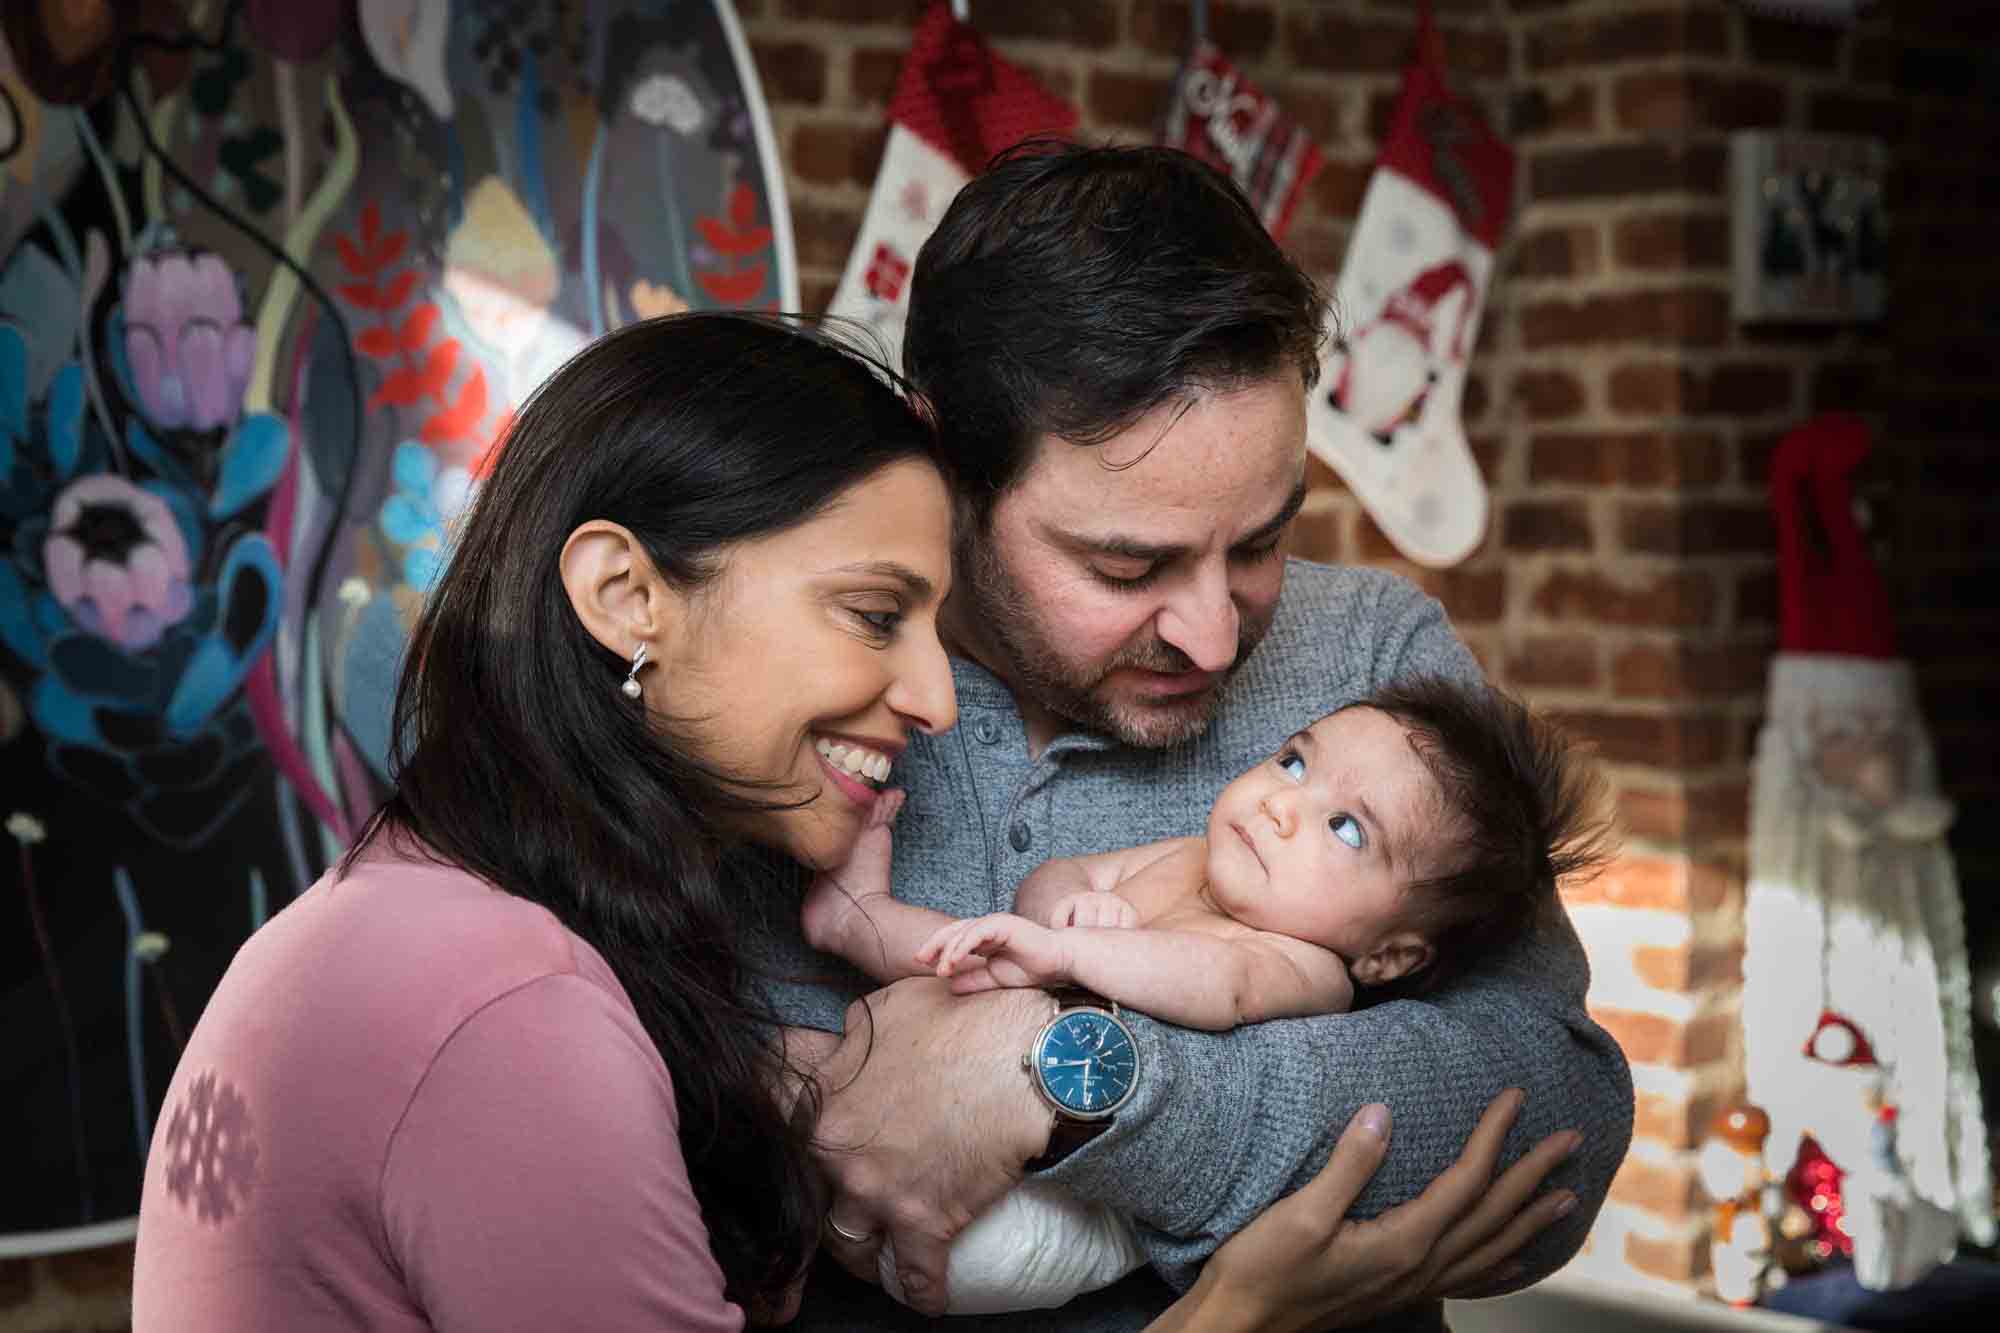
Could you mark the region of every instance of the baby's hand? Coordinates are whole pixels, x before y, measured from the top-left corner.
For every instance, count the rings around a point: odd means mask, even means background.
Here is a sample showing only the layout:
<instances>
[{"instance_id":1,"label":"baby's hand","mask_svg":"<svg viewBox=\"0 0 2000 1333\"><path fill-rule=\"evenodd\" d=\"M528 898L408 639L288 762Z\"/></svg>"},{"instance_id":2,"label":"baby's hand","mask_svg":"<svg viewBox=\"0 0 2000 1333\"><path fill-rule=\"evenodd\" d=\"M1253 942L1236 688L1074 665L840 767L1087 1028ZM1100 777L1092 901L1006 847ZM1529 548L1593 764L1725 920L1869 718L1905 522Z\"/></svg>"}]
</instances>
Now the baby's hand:
<instances>
[{"instance_id":1,"label":"baby's hand","mask_svg":"<svg viewBox=\"0 0 2000 1333\"><path fill-rule=\"evenodd\" d=\"M1086 890L1068 895L1058 900L1051 909L1047 923L1050 928L1059 929L1071 927L1133 928L1138 924L1137 912L1131 903L1117 893Z\"/></svg>"},{"instance_id":2,"label":"baby's hand","mask_svg":"<svg viewBox=\"0 0 2000 1333\"><path fill-rule=\"evenodd\" d=\"M892 824L902 806L906 793L893 787L882 792L870 808L847 862L837 868L817 875L809 887L802 904L801 928L808 943L818 950L846 954L849 932L863 924L864 912L858 901L872 895L886 895L890 892L893 849Z\"/></svg>"},{"instance_id":3,"label":"baby's hand","mask_svg":"<svg viewBox=\"0 0 2000 1333\"><path fill-rule=\"evenodd\" d=\"M938 976L952 978L951 991L962 994L1004 987L1029 987L1067 980L1070 967L1066 949L1055 933L1020 916L1002 913L950 923L936 931L916 952L917 962L934 968Z\"/></svg>"}]
</instances>

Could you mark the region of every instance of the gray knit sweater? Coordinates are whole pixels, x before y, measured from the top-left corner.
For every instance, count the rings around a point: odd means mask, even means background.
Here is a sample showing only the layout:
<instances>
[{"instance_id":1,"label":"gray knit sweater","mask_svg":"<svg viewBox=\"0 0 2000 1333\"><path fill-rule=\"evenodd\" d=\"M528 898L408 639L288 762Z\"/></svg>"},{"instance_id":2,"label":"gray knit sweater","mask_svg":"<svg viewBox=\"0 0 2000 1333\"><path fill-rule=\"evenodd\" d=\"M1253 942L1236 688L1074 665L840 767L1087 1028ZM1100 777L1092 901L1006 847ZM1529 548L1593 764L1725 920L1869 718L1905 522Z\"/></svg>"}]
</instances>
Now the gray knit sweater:
<instances>
[{"instance_id":1,"label":"gray knit sweater","mask_svg":"<svg viewBox=\"0 0 2000 1333\"><path fill-rule=\"evenodd\" d=\"M1508 1144L1508 1160L1556 1129L1579 1127L1584 1143L1550 1183L1575 1190L1584 1203L1531 1246L1520 1286L1553 1272L1577 1250L1630 1140L1633 1103L1629 1072L1618 1046L1584 1014L1587 964L1569 922L1558 914L1518 947L1489 960L1436 996L1340 1015L1280 1020L1215 1034L1134 1018L1143 1077L1115 1125L1044 1176L1130 1213L1160 1277L1184 1289L1211 1250L1323 1165L1338 1132L1362 1103L1386 1101L1394 1119L1389 1155L1354 1210L1368 1216L1412 1197L1456 1157L1484 1105L1506 1086L1524 1087L1528 1100ZM942 737L918 736L896 767L909 798L895 830L894 890L899 898L960 917L1010 908L1017 882L1046 858L1082 855L1203 831L1211 802L1231 778L1268 757L1290 732L1402 675L1479 672L1437 603L1394 574L1292 561L1272 631L1234 679L1214 724L1196 741L1161 751L1136 750L1088 733L1064 734L1031 760L1022 719L1008 689L977 665L955 658L960 724ZM954 1328L1138 1328L1173 1294L1157 1281L1138 1277L1061 1311L953 1321ZM839 1274L817 1277L797 1328L921 1328L926 1322ZM870 985L855 972L847 985L781 985L773 996L786 1021L838 1030L844 1005ZM828 974L828 960L805 949L793 920L776 947L786 975ZM1382 1328L1438 1328L1435 1306L1384 1322Z\"/></svg>"}]
</instances>

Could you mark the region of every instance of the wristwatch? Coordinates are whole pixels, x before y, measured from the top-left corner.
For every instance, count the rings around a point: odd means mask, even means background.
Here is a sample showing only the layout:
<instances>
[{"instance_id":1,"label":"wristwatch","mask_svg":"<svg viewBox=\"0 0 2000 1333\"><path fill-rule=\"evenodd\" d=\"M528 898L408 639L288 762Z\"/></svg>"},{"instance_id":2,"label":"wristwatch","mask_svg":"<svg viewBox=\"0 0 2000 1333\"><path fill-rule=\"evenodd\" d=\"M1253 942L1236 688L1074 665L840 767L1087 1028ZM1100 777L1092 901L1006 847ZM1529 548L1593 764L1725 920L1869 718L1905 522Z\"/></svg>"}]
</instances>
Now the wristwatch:
<instances>
[{"instance_id":1,"label":"wristwatch","mask_svg":"<svg viewBox=\"0 0 2000 1333\"><path fill-rule=\"evenodd\" d=\"M1056 1011L1022 1056L1022 1066L1054 1115L1047 1149L1025 1165L1031 1172L1048 1168L1109 1127L1136 1090L1140 1072L1137 1046L1116 1005L1082 988L1068 987L1051 991Z\"/></svg>"}]
</instances>

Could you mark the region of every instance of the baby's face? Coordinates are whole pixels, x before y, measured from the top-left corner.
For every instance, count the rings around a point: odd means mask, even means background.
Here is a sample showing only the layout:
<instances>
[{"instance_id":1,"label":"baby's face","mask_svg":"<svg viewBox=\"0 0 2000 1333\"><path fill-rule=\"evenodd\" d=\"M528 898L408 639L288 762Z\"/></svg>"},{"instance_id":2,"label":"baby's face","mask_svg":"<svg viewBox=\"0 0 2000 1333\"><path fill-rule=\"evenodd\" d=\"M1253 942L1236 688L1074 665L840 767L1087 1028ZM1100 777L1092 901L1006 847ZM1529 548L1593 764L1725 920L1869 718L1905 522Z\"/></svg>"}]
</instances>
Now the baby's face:
<instances>
[{"instance_id":1,"label":"baby's face","mask_svg":"<svg viewBox=\"0 0 2000 1333\"><path fill-rule=\"evenodd\" d=\"M1321 719L1225 788L1211 812L1207 831L1209 887L1218 907L1245 925L1318 944L1350 960L1366 956L1399 926L1405 887L1421 876L1438 835L1434 782L1399 722L1374 708L1353 707Z\"/></svg>"}]
</instances>

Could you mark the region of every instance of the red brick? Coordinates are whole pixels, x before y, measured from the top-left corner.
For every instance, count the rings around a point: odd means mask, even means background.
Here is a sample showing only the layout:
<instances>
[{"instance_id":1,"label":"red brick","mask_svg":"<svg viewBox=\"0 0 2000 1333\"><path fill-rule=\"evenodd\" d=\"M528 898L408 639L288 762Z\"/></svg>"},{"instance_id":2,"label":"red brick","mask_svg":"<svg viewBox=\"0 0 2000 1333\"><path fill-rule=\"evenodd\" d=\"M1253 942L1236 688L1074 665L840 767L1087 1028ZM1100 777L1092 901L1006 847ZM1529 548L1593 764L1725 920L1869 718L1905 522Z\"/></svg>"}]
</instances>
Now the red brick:
<instances>
[{"instance_id":1,"label":"red brick","mask_svg":"<svg viewBox=\"0 0 2000 1333\"><path fill-rule=\"evenodd\" d=\"M824 99L826 83L826 56L821 46L802 42L752 39L750 44L761 87L772 103L817 105Z\"/></svg>"},{"instance_id":2,"label":"red brick","mask_svg":"<svg viewBox=\"0 0 2000 1333\"><path fill-rule=\"evenodd\" d=\"M1617 127L1629 131L1665 134L1781 127L1786 123L1787 97L1784 85L1763 79L1727 78L1700 72L1678 71L1649 71L1620 77L1612 94Z\"/></svg>"},{"instance_id":3,"label":"red brick","mask_svg":"<svg viewBox=\"0 0 2000 1333\"><path fill-rule=\"evenodd\" d=\"M1635 1095L1634 1139L1649 1139L1673 1148L1696 1149L1709 1137L1710 1128L1722 1111L1743 1097L1740 1085L1699 1094L1691 1098L1674 1098L1655 1093L1640 1092Z\"/></svg>"},{"instance_id":4,"label":"red brick","mask_svg":"<svg viewBox=\"0 0 2000 1333\"><path fill-rule=\"evenodd\" d=\"M1618 515L1618 529L1621 546L1634 553L1696 557L1723 554L1763 553L1774 550L1775 541L1766 504L1704 501L1687 504L1633 502L1622 505Z\"/></svg>"},{"instance_id":5,"label":"red brick","mask_svg":"<svg viewBox=\"0 0 2000 1333\"><path fill-rule=\"evenodd\" d=\"M1292 524L1286 539L1287 555L1329 564L1341 563L1345 555L1344 544L1341 538L1341 515L1332 509L1298 515Z\"/></svg>"},{"instance_id":6,"label":"red brick","mask_svg":"<svg viewBox=\"0 0 2000 1333\"><path fill-rule=\"evenodd\" d=\"M1700 1236L1655 1238L1631 1231L1625 1237L1624 1258L1631 1267L1647 1275L1685 1284L1694 1282L1709 1273L1709 1259L1706 1239Z\"/></svg>"},{"instance_id":7,"label":"red brick","mask_svg":"<svg viewBox=\"0 0 2000 1333\"><path fill-rule=\"evenodd\" d=\"M1523 278L1567 278L1593 273L1598 267L1598 235L1595 226L1585 225L1546 226L1524 233L1513 243L1508 270L1513 276Z\"/></svg>"},{"instance_id":8,"label":"red brick","mask_svg":"<svg viewBox=\"0 0 2000 1333\"><path fill-rule=\"evenodd\" d=\"M1314 206L1329 217L1347 219L1357 217L1364 194L1373 171L1373 163L1327 160L1308 187L1309 196Z\"/></svg>"},{"instance_id":9,"label":"red brick","mask_svg":"<svg viewBox=\"0 0 2000 1333\"><path fill-rule=\"evenodd\" d=\"M1642 713L1564 710L1553 713L1569 733L1591 743L1607 761L1676 769L1706 767L1720 760L1726 751L1729 728L1720 717L1679 717Z\"/></svg>"},{"instance_id":10,"label":"red brick","mask_svg":"<svg viewBox=\"0 0 2000 1333\"><path fill-rule=\"evenodd\" d=\"M1585 388L1574 375L1564 370L1546 369L1542 370L1523 370L1514 376L1509 391L1511 402L1518 404L1524 418L1533 421L1546 421L1573 417L1582 411L1585 403Z\"/></svg>"},{"instance_id":11,"label":"red brick","mask_svg":"<svg viewBox=\"0 0 2000 1333\"><path fill-rule=\"evenodd\" d=\"M878 24L893 24L908 28L914 25L929 7L928 0L781 0L779 12L786 18L828 20L847 25Z\"/></svg>"},{"instance_id":12,"label":"red brick","mask_svg":"<svg viewBox=\"0 0 2000 1333\"><path fill-rule=\"evenodd\" d=\"M1812 368L1808 393L1810 411L1816 413L1835 410L1866 411L1875 405L1880 382L1887 368L1882 362L1837 360L1822 362Z\"/></svg>"},{"instance_id":13,"label":"red brick","mask_svg":"<svg viewBox=\"0 0 2000 1333\"><path fill-rule=\"evenodd\" d=\"M1552 134L1588 134L1597 131L1599 122L1598 99L1595 87L1587 82L1576 82L1557 90L1537 84L1514 93L1508 104L1508 121L1513 139L1521 140Z\"/></svg>"},{"instance_id":14,"label":"red brick","mask_svg":"<svg viewBox=\"0 0 2000 1333\"><path fill-rule=\"evenodd\" d=\"M1716 366L1708 376L1704 401L1704 410L1716 414L1734 416L1753 416L1782 412L1796 412L1796 376L1791 366L1776 363L1728 362Z\"/></svg>"},{"instance_id":15,"label":"red brick","mask_svg":"<svg viewBox=\"0 0 2000 1333\"><path fill-rule=\"evenodd\" d=\"M1528 160L1529 196L1536 201L1583 200L1611 200L1666 193L1688 193L1719 197L1723 190L1725 155L1720 144L1662 139L1650 139L1585 146L1538 149Z\"/></svg>"},{"instance_id":16,"label":"red brick","mask_svg":"<svg viewBox=\"0 0 2000 1333\"><path fill-rule=\"evenodd\" d=\"M1031 39L1098 51L1116 44L1119 26L1118 5L1112 0L1066 0L1061 4L983 4L972 17L982 35L990 40Z\"/></svg>"},{"instance_id":17,"label":"red brick","mask_svg":"<svg viewBox=\"0 0 2000 1333\"><path fill-rule=\"evenodd\" d=\"M1638 946L1632 951L1635 974L1648 985L1664 990L1685 993L1709 990L1740 984L1742 979L1743 946L1739 943L1699 947L1689 946Z\"/></svg>"},{"instance_id":18,"label":"red brick","mask_svg":"<svg viewBox=\"0 0 2000 1333\"><path fill-rule=\"evenodd\" d=\"M1689 1068L1712 1063L1727 1054L1738 1019L1735 1013L1708 1014L1683 1023L1659 1015L1619 1009L1592 1007L1589 1015L1611 1035L1631 1062Z\"/></svg>"},{"instance_id":19,"label":"red brick","mask_svg":"<svg viewBox=\"0 0 2000 1333\"><path fill-rule=\"evenodd\" d=\"M1776 624L1777 581L1773 569L1765 568L1739 577L1735 584L1735 607L1732 622L1738 628L1768 627Z\"/></svg>"},{"instance_id":20,"label":"red brick","mask_svg":"<svg viewBox=\"0 0 2000 1333\"><path fill-rule=\"evenodd\" d=\"M1701 411L1702 385L1690 369L1676 362L1623 364L1613 368L1607 379L1607 400L1614 413L1631 416L1672 416L1693 414Z\"/></svg>"},{"instance_id":21,"label":"red brick","mask_svg":"<svg viewBox=\"0 0 2000 1333\"><path fill-rule=\"evenodd\" d=\"M1481 421L1490 405L1490 396L1485 376L1477 371L1468 372L1465 379L1460 411L1461 421L1469 427Z\"/></svg>"},{"instance_id":22,"label":"red brick","mask_svg":"<svg viewBox=\"0 0 2000 1333\"><path fill-rule=\"evenodd\" d=\"M1632 582L1614 581L1595 568L1557 569L1546 576L1533 594L1533 611L1549 619L1642 627L1698 628L1712 623L1719 603L1715 579L1705 571L1675 570Z\"/></svg>"},{"instance_id":23,"label":"red brick","mask_svg":"<svg viewBox=\"0 0 2000 1333\"><path fill-rule=\"evenodd\" d=\"M1689 820L1685 797L1681 790L1655 787L1621 787L1615 796L1619 826L1629 834L1661 843L1678 843L1686 836Z\"/></svg>"},{"instance_id":24,"label":"red brick","mask_svg":"<svg viewBox=\"0 0 2000 1333\"><path fill-rule=\"evenodd\" d=\"M1688 836L1691 842L1701 843L1713 839L1738 839L1747 835L1749 794L1747 780L1728 780L1690 786L1684 793L1688 811Z\"/></svg>"},{"instance_id":25,"label":"red brick","mask_svg":"<svg viewBox=\"0 0 2000 1333\"><path fill-rule=\"evenodd\" d=\"M1772 650L1767 642L1703 645L1686 643L1629 645L1613 656L1611 665L1612 691L1618 698L1677 700L1755 697L1762 691Z\"/></svg>"},{"instance_id":26,"label":"red brick","mask_svg":"<svg viewBox=\"0 0 2000 1333\"><path fill-rule=\"evenodd\" d=\"M1481 624L1499 621L1504 616L1506 596L1506 575L1503 569L1471 569L1463 565L1445 570L1429 569L1411 570L1411 577L1425 591L1440 601L1454 624Z\"/></svg>"},{"instance_id":27,"label":"red brick","mask_svg":"<svg viewBox=\"0 0 2000 1333\"><path fill-rule=\"evenodd\" d=\"M1775 17L1745 17L1744 34L1749 61L1755 65L1772 65L1811 70L1830 71L1837 69L1844 34L1834 27L1797 22Z\"/></svg>"},{"instance_id":28,"label":"red brick","mask_svg":"<svg viewBox=\"0 0 2000 1333\"><path fill-rule=\"evenodd\" d=\"M1682 288L1594 296L1573 300L1545 300L1524 305L1518 317L1522 345L1528 349L1627 342L1655 342L1694 346L1714 346L1728 337L1730 326L1727 293L1708 288Z\"/></svg>"},{"instance_id":29,"label":"red brick","mask_svg":"<svg viewBox=\"0 0 2000 1333\"><path fill-rule=\"evenodd\" d=\"M1665 433L1649 432L1628 434L1537 434L1530 440L1529 479L1532 483L1573 483L1607 485L1698 487L1713 485L1722 475L1724 452L1720 437L1708 432Z\"/></svg>"},{"instance_id":30,"label":"red brick","mask_svg":"<svg viewBox=\"0 0 2000 1333\"><path fill-rule=\"evenodd\" d=\"M1597 66L1622 61L1652 61L1681 55L1726 55L1727 37L1724 15L1718 10L1688 10L1676 7L1631 13L1560 19L1537 24L1527 29L1524 51L1529 71Z\"/></svg>"},{"instance_id":31,"label":"red brick","mask_svg":"<svg viewBox=\"0 0 2000 1333\"><path fill-rule=\"evenodd\" d=\"M880 125L859 126L836 123L808 123L800 123L793 132L790 160L792 169L802 181L813 184L871 184L881 159L887 129Z\"/></svg>"},{"instance_id":32,"label":"red brick","mask_svg":"<svg viewBox=\"0 0 2000 1333\"><path fill-rule=\"evenodd\" d=\"M1346 15L1316 10L1285 15L1285 39L1295 62L1303 67L1340 73L1393 73L1399 71L1413 54L1415 27L1409 20L1358 20Z\"/></svg>"},{"instance_id":33,"label":"red brick","mask_svg":"<svg viewBox=\"0 0 2000 1333\"><path fill-rule=\"evenodd\" d=\"M1582 636L1534 636L1524 640L1507 656L1504 671L1507 683L1515 689L1594 689L1600 681L1600 650L1596 639Z\"/></svg>"},{"instance_id":34,"label":"red brick","mask_svg":"<svg viewBox=\"0 0 2000 1333\"><path fill-rule=\"evenodd\" d=\"M1504 549L1517 552L1534 552L1554 550L1590 550L1594 544L1591 521L1587 507L1580 500L1512 502L1501 513L1501 544Z\"/></svg>"},{"instance_id":35,"label":"red brick","mask_svg":"<svg viewBox=\"0 0 2000 1333\"><path fill-rule=\"evenodd\" d=\"M1088 76L1085 95L1086 105L1095 123L1150 131L1159 123L1170 97L1172 75L1133 74L1095 68Z\"/></svg>"},{"instance_id":36,"label":"red brick","mask_svg":"<svg viewBox=\"0 0 2000 1333\"><path fill-rule=\"evenodd\" d=\"M850 59L849 73L850 103L861 106L885 105L893 94L906 53L903 48L885 49L854 49Z\"/></svg>"},{"instance_id":37,"label":"red brick","mask_svg":"<svg viewBox=\"0 0 2000 1333\"><path fill-rule=\"evenodd\" d=\"M1619 267L1644 272L1727 269L1731 260L1728 218L1723 214L1655 213L1620 218L1613 223L1612 252Z\"/></svg>"},{"instance_id":38,"label":"red brick","mask_svg":"<svg viewBox=\"0 0 2000 1333\"><path fill-rule=\"evenodd\" d=\"M1268 7L1218 3L1208 6L1208 30L1210 39L1239 66L1264 58L1276 35L1276 17ZM1130 40L1151 52L1178 58L1187 51L1190 39L1190 5L1180 0L1134 5L1130 22Z\"/></svg>"},{"instance_id":39,"label":"red brick","mask_svg":"<svg viewBox=\"0 0 2000 1333\"><path fill-rule=\"evenodd\" d=\"M1692 1165L1654 1163L1628 1157L1621 1165L1610 1186L1609 1198L1615 1201L1640 1207L1672 1221L1685 1220L1706 1205Z\"/></svg>"},{"instance_id":40,"label":"red brick","mask_svg":"<svg viewBox=\"0 0 2000 1333\"><path fill-rule=\"evenodd\" d=\"M1399 560L1403 558L1399 550L1367 512L1363 510L1358 512L1353 531L1353 541L1357 559L1365 563L1373 564L1388 560Z\"/></svg>"},{"instance_id":41,"label":"red brick","mask_svg":"<svg viewBox=\"0 0 2000 1333\"><path fill-rule=\"evenodd\" d=\"M798 261L802 268L843 269L860 229L862 215L859 207L849 208L825 207L795 198L791 208L795 243Z\"/></svg>"}]
</instances>

